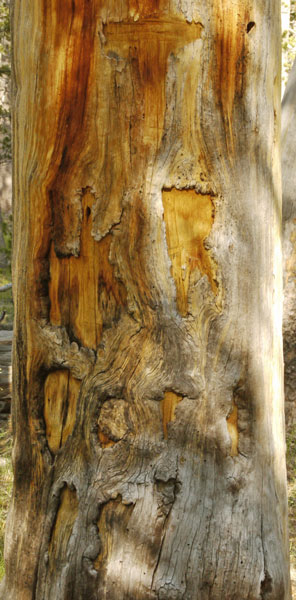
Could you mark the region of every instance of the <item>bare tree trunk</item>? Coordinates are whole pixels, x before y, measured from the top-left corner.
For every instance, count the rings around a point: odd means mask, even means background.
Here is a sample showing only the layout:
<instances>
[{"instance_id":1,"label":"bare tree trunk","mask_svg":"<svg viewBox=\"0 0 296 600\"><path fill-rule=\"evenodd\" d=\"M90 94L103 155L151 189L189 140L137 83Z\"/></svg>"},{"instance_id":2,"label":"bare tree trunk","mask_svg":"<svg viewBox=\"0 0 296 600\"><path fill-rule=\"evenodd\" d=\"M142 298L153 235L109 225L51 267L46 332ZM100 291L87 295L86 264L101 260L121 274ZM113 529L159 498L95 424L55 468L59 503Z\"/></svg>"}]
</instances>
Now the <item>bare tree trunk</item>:
<instances>
[{"instance_id":1,"label":"bare tree trunk","mask_svg":"<svg viewBox=\"0 0 296 600\"><path fill-rule=\"evenodd\" d=\"M284 302L283 325L285 371L285 400L287 425L290 426L296 423L296 199L295 188L296 184L295 161L296 154L295 150L296 130L296 60L289 77L282 104L282 164L283 186L283 254L284 276Z\"/></svg>"},{"instance_id":2,"label":"bare tree trunk","mask_svg":"<svg viewBox=\"0 0 296 600\"><path fill-rule=\"evenodd\" d=\"M121 0L14 0L14 90L15 206L14 287L16 314L14 356L14 492L6 536L6 578L2 588L5 600L286 600L290 598L286 509L281 326L281 196L278 142L280 98L280 2L268 0Z\"/></svg>"}]
</instances>

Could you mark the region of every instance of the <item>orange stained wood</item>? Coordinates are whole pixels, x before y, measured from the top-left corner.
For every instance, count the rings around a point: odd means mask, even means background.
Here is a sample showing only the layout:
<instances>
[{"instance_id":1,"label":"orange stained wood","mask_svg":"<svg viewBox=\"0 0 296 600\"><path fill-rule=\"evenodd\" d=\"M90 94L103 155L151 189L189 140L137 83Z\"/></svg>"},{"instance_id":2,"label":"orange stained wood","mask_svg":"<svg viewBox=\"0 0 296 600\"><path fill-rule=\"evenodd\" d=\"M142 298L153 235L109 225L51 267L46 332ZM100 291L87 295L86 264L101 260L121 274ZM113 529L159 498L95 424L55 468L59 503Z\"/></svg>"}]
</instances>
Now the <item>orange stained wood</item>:
<instances>
[{"instance_id":1,"label":"orange stained wood","mask_svg":"<svg viewBox=\"0 0 296 600\"><path fill-rule=\"evenodd\" d=\"M20 154L29 158L23 162L22 179L30 181L30 199L28 203L30 230L30 266L28 270L29 289L32 291L29 305L35 317L46 317L46 309L42 305L42 298L46 295L44 282L46 278L44 266L48 252L51 227L54 239L60 241L67 237L67 231L75 229L75 211L68 202L68 211L64 206L64 199L69 193L69 189L79 187L74 175L81 172L81 165L84 152L89 151L87 122L89 118L90 99L92 95L95 55L94 48L97 38L97 23L96 19L97 3L86 0L38 0L31 13L28 12L26 23L34 23L32 34L36 40L33 53L31 48L28 55L22 56L21 62L28 65L33 78L27 77L22 68L21 85L26 100L21 111L22 132L20 136ZM53 199L52 204L43 202L46 194Z\"/></svg>"},{"instance_id":2,"label":"orange stained wood","mask_svg":"<svg viewBox=\"0 0 296 600\"><path fill-rule=\"evenodd\" d=\"M164 397L164 398L161 402L161 404L164 436L167 440L168 434L168 423L175 420L175 410L178 403L182 400L182 396L180 396L170 391L166 391Z\"/></svg>"},{"instance_id":3,"label":"orange stained wood","mask_svg":"<svg viewBox=\"0 0 296 600\"><path fill-rule=\"evenodd\" d=\"M214 220L214 204L211 196L198 194L193 189L179 190L173 188L169 190L163 190L163 197L164 217L166 228L166 236L169 254L172 264L172 273L176 286L178 310L182 316L186 316L188 308L188 292L191 272L196 268L208 277L213 292L217 295L216 266L209 252L204 245L205 239L209 236Z\"/></svg>"},{"instance_id":4,"label":"orange stained wood","mask_svg":"<svg viewBox=\"0 0 296 600\"><path fill-rule=\"evenodd\" d=\"M44 389L44 417L46 428L46 434L48 445L51 451L55 453L62 447L73 430L75 424L77 403L81 382L73 377L68 370L58 370L50 373L46 379Z\"/></svg>"},{"instance_id":5,"label":"orange stained wood","mask_svg":"<svg viewBox=\"0 0 296 600\"><path fill-rule=\"evenodd\" d=\"M241 0L216 0L214 10L213 24L215 28L215 46L213 72L217 74L214 76L216 97L222 111L222 115L227 135L227 141L233 151L232 118L232 114L236 97L241 97L243 93L244 78L246 73L246 67L248 56L248 35L254 33L248 32L249 12L249 3Z\"/></svg>"},{"instance_id":6,"label":"orange stained wood","mask_svg":"<svg viewBox=\"0 0 296 600\"><path fill-rule=\"evenodd\" d=\"M180 17L176 17L163 14L157 7L159 3L150 1L147 5L147 12L143 9L144 3L140 3L140 13L141 17L137 20L130 20L119 22L110 22L104 26L104 34L106 41L103 52L111 57L116 54L123 58L128 58L138 65L139 80L144 90L144 120L143 125L144 131L143 142L159 144L162 136L165 108L165 81L168 65L168 58L171 53L175 53L183 47L201 37L202 27L200 23L190 23ZM148 19L145 15L151 15Z\"/></svg>"},{"instance_id":7,"label":"orange stained wood","mask_svg":"<svg viewBox=\"0 0 296 600\"><path fill-rule=\"evenodd\" d=\"M145 17L160 13L167 8L168 0L129 0L128 2L129 6L129 10L130 14L136 18Z\"/></svg>"},{"instance_id":8,"label":"orange stained wood","mask_svg":"<svg viewBox=\"0 0 296 600\"><path fill-rule=\"evenodd\" d=\"M44 164L43 170L46 175L46 187L52 199L53 225L53 234L56 244L63 245L67 238L67 232L76 226L76 213L70 202L65 207L65 201L79 186L76 176L82 169L85 152L89 151L90 138L88 125L90 120L95 72L95 48L97 37L97 17L98 3L87 0L39 0L43 6L42 45L38 67L39 71L36 80L37 89L35 99L36 110L40 110L40 116L36 120L39 127L37 139L47 139L42 156L37 155Z\"/></svg>"},{"instance_id":9,"label":"orange stained wood","mask_svg":"<svg viewBox=\"0 0 296 600\"><path fill-rule=\"evenodd\" d=\"M50 570L53 572L61 568L62 561L64 561L67 554L67 548L68 544L78 512L78 501L76 492L71 490L66 485L61 493L60 505L58 511L49 547L49 562Z\"/></svg>"},{"instance_id":10,"label":"orange stained wood","mask_svg":"<svg viewBox=\"0 0 296 600\"><path fill-rule=\"evenodd\" d=\"M228 432L230 436L232 445L231 446L231 450L230 454L232 457L238 455L238 443L239 439L238 428L238 408L234 403L232 411L228 418L227 417L227 422Z\"/></svg>"},{"instance_id":11,"label":"orange stained wood","mask_svg":"<svg viewBox=\"0 0 296 600\"><path fill-rule=\"evenodd\" d=\"M100 444L102 448L106 448L114 446L115 442L112 440L105 434L101 431L99 429L98 434Z\"/></svg>"},{"instance_id":12,"label":"orange stained wood","mask_svg":"<svg viewBox=\"0 0 296 600\"><path fill-rule=\"evenodd\" d=\"M50 274L49 293L51 305L50 314L50 322L55 325L63 325L75 335L84 346L96 349L100 339L103 323L103 315L99 303L100 289L104 288L107 295L118 305L124 305L126 298L124 288L114 277L113 268L109 261L109 254L112 235L108 235L99 242L95 241L91 233L92 229L92 207L94 199L90 192L86 191L82 198L82 207L83 213L80 243L80 257L57 258L52 243L50 254Z\"/></svg>"}]
</instances>

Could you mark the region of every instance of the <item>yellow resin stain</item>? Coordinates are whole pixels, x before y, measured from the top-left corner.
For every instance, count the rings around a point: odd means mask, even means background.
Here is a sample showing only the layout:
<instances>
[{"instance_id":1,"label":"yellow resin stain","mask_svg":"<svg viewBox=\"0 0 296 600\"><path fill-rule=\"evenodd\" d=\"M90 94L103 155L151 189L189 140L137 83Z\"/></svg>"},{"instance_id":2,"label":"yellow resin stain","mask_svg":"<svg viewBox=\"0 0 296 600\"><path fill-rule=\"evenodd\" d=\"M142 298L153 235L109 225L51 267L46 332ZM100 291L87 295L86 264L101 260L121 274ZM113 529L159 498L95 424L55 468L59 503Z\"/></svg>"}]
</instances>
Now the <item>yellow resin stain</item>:
<instances>
[{"instance_id":1,"label":"yellow resin stain","mask_svg":"<svg viewBox=\"0 0 296 600\"><path fill-rule=\"evenodd\" d=\"M108 235L99 242L95 241L92 235L92 208L95 197L87 190L82 199L82 208L83 214L80 241L80 252L79 257L58 258L52 243L50 253L50 280L49 284L50 310L50 320L53 325L64 326L74 334L84 346L95 349L100 341L104 318L100 304L100 294L105 293L110 302L117 306L125 304L126 294L124 288L114 277L113 268L109 261L109 255L112 236Z\"/></svg>"},{"instance_id":2,"label":"yellow resin stain","mask_svg":"<svg viewBox=\"0 0 296 600\"><path fill-rule=\"evenodd\" d=\"M205 247L204 243L211 231L214 220L214 206L212 197L208 195L197 194L194 189L182 190L172 189L163 191L162 195L163 199L164 217L166 228L166 235L168 250L172 265L171 271L176 285L178 311L182 316L186 316L188 309L188 293L190 281L190 275L196 268L208 277L212 291L216 296L218 289L216 278L216 265L209 252Z\"/></svg>"},{"instance_id":3,"label":"yellow resin stain","mask_svg":"<svg viewBox=\"0 0 296 600\"><path fill-rule=\"evenodd\" d=\"M54 454L62 447L73 430L75 424L77 403L81 382L76 379L70 374L68 370L59 370L51 373L47 376L44 388L44 417L46 429L46 435L49 448Z\"/></svg>"},{"instance_id":4,"label":"yellow resin stain","mask_svg":"<svg viewBox=\"0 0 296 600\"><path fill-rule=\"evenodd\" d=\"M164 436L167 440L168 436L168 423L175 420L175 410L178 404L182 400L182 396L177 395L173 392L167 391L169 392L165 392L164 398L161 402L162 417L163 425Z\"/></svg>"},{"instance_id":5,"label":"yellow resin stain","mask_svg":"<svg viewBox=\"0 0 296 600\"><path fill-rule=\"evenodd\" d=\"M227 419L227 424L229 436L230 436L232 445L231 446L231 450L230 454L232 457L238 455L238 443L239 439L238 428L238 409L236 405L234 403L233 408L233 409L231 413Z\"/></svg>"}]
</instances>

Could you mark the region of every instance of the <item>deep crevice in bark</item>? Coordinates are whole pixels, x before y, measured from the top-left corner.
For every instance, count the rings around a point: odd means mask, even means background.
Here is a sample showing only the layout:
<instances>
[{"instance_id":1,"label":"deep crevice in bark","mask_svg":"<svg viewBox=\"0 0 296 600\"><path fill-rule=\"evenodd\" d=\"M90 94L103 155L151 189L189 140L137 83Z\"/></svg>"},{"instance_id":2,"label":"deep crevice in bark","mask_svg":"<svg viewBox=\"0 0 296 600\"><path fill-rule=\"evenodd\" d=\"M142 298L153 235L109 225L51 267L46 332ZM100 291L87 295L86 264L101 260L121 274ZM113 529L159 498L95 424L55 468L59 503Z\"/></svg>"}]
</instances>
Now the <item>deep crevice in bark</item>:
<instances>
[{"instance_id":1,"label":"deep crevice in bark","mask_svg":"<svg viewBox=\"0 0 296 600\"><path fill-rule=\"evenodd\" d=\"M250 21L247 26L247 33L249 33L255 26L255 22L251 21Z\"/></svg>"},{"instance_id":2,"label":"deep crevice in bark","mask_svg":"<svg viewBox=\"0 0 296 600\"><path fill-rule=\"evenodd\" d=\"M271 593L272 595L273 588L272 583L272 579L267 570L265 570L264 573L264 578L262 582L261 581L260 595L260 599L263 600L268 600L268 598L272 598Z\"/></svg>"}]
</instances>

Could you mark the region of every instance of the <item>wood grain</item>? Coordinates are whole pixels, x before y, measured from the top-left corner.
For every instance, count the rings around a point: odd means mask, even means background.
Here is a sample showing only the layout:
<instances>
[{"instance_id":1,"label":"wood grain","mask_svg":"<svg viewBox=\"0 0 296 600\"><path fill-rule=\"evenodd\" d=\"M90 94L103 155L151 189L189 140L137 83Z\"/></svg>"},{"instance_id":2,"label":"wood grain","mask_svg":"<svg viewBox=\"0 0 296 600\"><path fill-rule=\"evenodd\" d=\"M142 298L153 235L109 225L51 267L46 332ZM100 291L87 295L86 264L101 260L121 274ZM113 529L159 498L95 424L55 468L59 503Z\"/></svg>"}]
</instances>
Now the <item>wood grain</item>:
<instances>
[{"instance_id":1,"label":"wood grain","mask_svg":"<svg viewBox=\"0 0 296 600\"><path fill-rule=\"evenodd\" d=\"M14 263L15 330L14 357L14 494L6 534L6 579L0 591L7 600L290 600L282 379L281 310L281 228L279 148L280 0L147 0L43 0L14 0L14 87L13 98L15 166Z\"/></svg>"}]
</instances>

